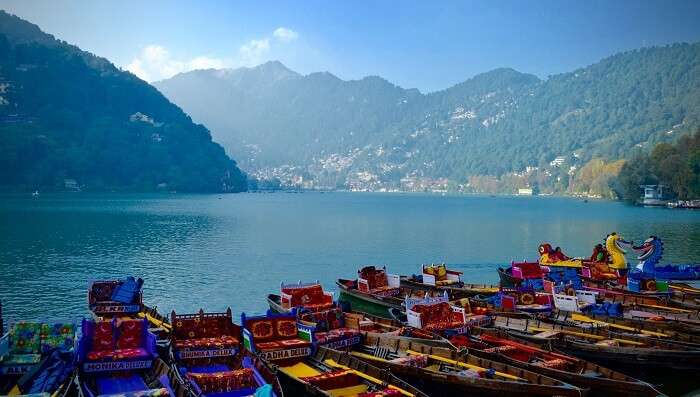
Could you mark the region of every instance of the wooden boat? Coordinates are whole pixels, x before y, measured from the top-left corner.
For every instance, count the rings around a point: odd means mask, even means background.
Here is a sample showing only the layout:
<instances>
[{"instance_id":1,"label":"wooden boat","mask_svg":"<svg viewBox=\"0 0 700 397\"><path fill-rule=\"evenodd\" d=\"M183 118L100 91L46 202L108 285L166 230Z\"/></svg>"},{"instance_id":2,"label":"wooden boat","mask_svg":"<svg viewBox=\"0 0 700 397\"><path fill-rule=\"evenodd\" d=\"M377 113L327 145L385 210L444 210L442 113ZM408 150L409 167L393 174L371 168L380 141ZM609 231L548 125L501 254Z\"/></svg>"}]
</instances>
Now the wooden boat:
<instances>
[{"instance_id":1,"label":"wooden boat","mask_svg":"<svg viewBox=\"0 0 700 397\"><path fill-rule=\"evenodd\" d=\"M584 289L599 292L604 299L613 302L620 302L624 304L639 304L674 307L697 311L700 310L700 295L692 288L685 288L679 285L669 284L669 292L660 292L646 291L636 292L627 290L624 286L613 284L608 281L594 280L589 278L581 277L585 284Z\"/></svg>"},{"instance_id":2,"label":"wooden boat","mask_svg":"<svg viewBox=\"0 0 700 397\"><path fill-rule=\"evenodd\" d=\"M443 263L438 265L421 265L421 274L417 276L400 276L400 283L401 285L413 288L434 291L447 291L451 299L456 299L478 295L483 295L485 296L494 295L499 292L499 287L493 285L464 283L461 278L462 272L451 270L447 268Z\"/></svg>"},{"instance_id":3,"label":"wooden boat","mask_svg":"<svg viewBox=\"0 0 700 397\"><path fill-rule=\"evenodd\" d=\"M379 317L391 319L388 308L401 309L404 297L441 295L441 292L426 291L406 286L401 286L399 275L387 274L385 269L378 269L373 266L368 266L358 271L358 278L354 280L338 279L336 283L340 290L339 303L350 305L349 310L365 313Z\"/></svg>"},{"instance_id":4,"label":"wooden boat","mask_svg":"<svg viewBox=\"0 0 700 397\"><path fill-rule=\"evenodd\" d=\"M245 353L240 344L241 332L240 326L233 323L230 307L225 313L206 313L202 310L193 314L181 314L171 313L171 322L174 326L171 335L171 356L175 364L175 373L179 383L185 384L197 396L215 396L225 392L228 397L252 395L262 387L270 388L273 396L282 396L282 389L272 371L255 355Z\"/></svg>"},{"instance_id":5,"label":"wooden boat","mask_svg":"<svg viewBox=\"0 0 700 397\"><path fill-rule=\"evenodd\" d=\"M528 316L508 314L494 315L494 327L505 330L510 334L518 338L522 338L540 345L550 346L593 362L608 363L618 366L625 366L636 369L645 368L652 370L658 367L682 370L692 370L700 368L700 349L694 346L689 346L685 344L648 337L613 332L609 328L593 325L585 328L547 322Z\"/></svg>"},{"instance_id":6,"label":"wooden boat","mask_svg":"<svg viewBox=\"0 0 700 397\"><path fill-rule=\"evenodd\" d=\"M520 396L583 396L585 391L569 384L520 367L476 356L469 352L428 346L420 343L385 338L379 336L368 338L350 354L374 365L387 369L425 391L435 395Z\"/></svg>"},{"instance_id":7,"label":"wooden boat","mask_svg":"<svg viewBox=\"0 0 700 397\"><path fill-rule=\"evenodd\" d=\"M82 323L82 334L76 351L78 368L76 378L80 396L92 396L135 393L141 396L157 396L168 395L183 397L187 395L187 388L178 381L170 367L158 357L156 350L156 336L148 331L148 321L144 319L114 319L98 321L84 319Z\"/></svg>"},{"instance_id":8,"label":"wooden boat","mask_svg":"<svg viewBox=\"0 0 700 397\"><path fill-rule=\"evenodd\" d=\"M143 284L143 280L132 277L127 277L122 280L103 280L91 282L88 289L88 302L89 308L96 320L112 318L116 316L131 316L135 315L143 310L143 295L141 289Z\"/></svg>"},{"instance_id":9,"label":"wooden boat","mask_svg":"<svg viewBox=\"0 0 700 397\"><path fill-rule=\"evenodd\" d=\"M591 362L561 353L544 349L533 343L514 339L507 332L502 330L477 327L471 330L469 337L463 336L458 340L453 340L456 346L468 348L470 353L477 356L506 363L524 368L565 382L584 389L589 389L592 396L658 396L663 395L650 384Z\"/></svg>"},{"instance_id":10,"label":"wooden boat","mask_svg":"<svg viewBox=\"0 0 700 397\"><path fill-rule=\"evenodd\" d=\"M13 395L46 393L58 396L63 396L70 392L74 368L74 349L76 324L71 322L44 323L40 322L19 322L10 326L7 334L0 338L0 395L8 394Z\"/></svg>"},{"instance_id":11,"label":"wooden boat","mask_svg":"<svg viewBox=\"0 0 700 397\"><path fill-rule=\"evenodd\" d=\"M671 320L667 321L654 321L646 319L607 316L588 312L584 313L579 313L556 310L547 316L541 315L540 317L546 321L552 321L556 323L569 324L576 326L582 324L593 324L605 326L618 332L623 333L640 334L665 339L669 339L682 342L696 343L700 343L700 329L691 325Z\"/></svg>"},{"instance_id":12,"label":"wooden boat","mask_svg":"<svg viewBox=\"0 0 700 397\"><path fill-rule=\"evenodd\" d=\"M512 276L512 267L506 268L506 269L499 267L497 270L499 278L499 283L501 287L510 288L514 288L520 285L521 280Z\"/></svg>"},{"instance_id":13,"label":"wooden boat","mask_svg":"<svg viewBox=\"0 0 700 397\"><path fill-rule=\"evenodd\" d=\"M147 397L167 396L178 397L189 397L193 395L186 385L178 381L176 372L160 358L155 358L149 367L137 370L104 373L98 376L94 374L78 371L75 378L76 390L75 394L71 393L67 396L75 395L82 397L89 397L119 394L128 395L132 392L136 395Z\"/></svg>"},{"instance_id":14,"label":"wooden boat","mask_svg":"<svg viewBox=\"0 0 700 397\"><path fill-rule=\"evenodd\" d=\"M299 312L307 311L316 312L326 310L335 306L332 292L324 291L320 283L316 282L306 283L291 283L285 284L283 281L280 285L280 295L272 294L268 295L268 303L271 310L277 313L287 313L295 309Z\"/></svg>"},{"instance_id":15,"label":"wooden boat","mask_svg":"<svg viewBox=\"0 0 700 397\"><path fill-rule=\"evenodd\" d=\"M286 392L291 395L318 396L330 396L384 395L389 392L408 397L428 397L425 393L389 373L354 357L347 353L321 347L314 355L304 360L277 367L277 374Z\"/></svg>"}]
</instances>

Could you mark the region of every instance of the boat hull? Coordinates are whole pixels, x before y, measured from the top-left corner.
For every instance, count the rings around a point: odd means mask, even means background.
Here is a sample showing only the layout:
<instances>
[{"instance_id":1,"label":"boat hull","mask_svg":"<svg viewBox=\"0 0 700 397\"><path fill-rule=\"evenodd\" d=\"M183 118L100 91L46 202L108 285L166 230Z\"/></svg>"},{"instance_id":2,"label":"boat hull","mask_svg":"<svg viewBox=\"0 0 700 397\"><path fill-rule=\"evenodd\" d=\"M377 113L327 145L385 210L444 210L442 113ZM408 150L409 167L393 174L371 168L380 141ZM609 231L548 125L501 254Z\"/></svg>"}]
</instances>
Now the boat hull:
<instances>
[{"instance_id":1,"label":"boat hull","mask_svg":"<svg viewBox=\"0 0 700 397\"><path fill-rule=\"evenodd\" d=\"M339 281L336 283L340 289L339 303L340 302L350 305L350 310L365 313L387 319L393 319L389 313L389 308L401 309L400 300L394 299L393 301L388 299L361 292L355 289L351 288Z\"/></svg>"}]
</instances>

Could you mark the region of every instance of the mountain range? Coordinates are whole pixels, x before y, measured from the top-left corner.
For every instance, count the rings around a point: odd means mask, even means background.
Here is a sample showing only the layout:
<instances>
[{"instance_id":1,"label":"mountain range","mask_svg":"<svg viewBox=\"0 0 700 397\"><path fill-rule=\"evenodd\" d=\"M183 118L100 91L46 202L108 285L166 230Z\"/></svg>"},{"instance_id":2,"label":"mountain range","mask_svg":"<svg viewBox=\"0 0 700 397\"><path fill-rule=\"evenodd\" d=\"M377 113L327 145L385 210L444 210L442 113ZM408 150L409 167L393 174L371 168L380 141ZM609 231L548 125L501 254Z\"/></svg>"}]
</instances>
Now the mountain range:
<instances>
[{"instance_id":1,"label":"mountain range","mask_svg":"<svg viewBox=\"0 0 700 397\"><path fill-rule=\"evenodd\" d=\"M274 170L293 169L304 178L335 182L340 186L356 176L370 180L393 182L409 177L445 178L459 183L478 175L500 176L545 167L559 157L579 166L594 158L609 160L629 157L660 142L673 140L700 125L700 43L644 48L614 55L592 65L544 79L505 67L483 73L445 90L429 93L399 87L380 77L372 76L359 80L345 81L327 72L302 75L275 61L251 68L190 71L153 84L166 96L198 121L208 126L216 140L247 169L258 176L275 175Z\"/></svg>"},{"instance_id":2,"label":"mountain range","mask_svg":"<svg viewBox=\"0 0 700 397\"><path fill-rule=\"evenodd\" d=\"M208 130L203 126L192 122L191 118L153 87L130 73L121 70L105 59L84 51L41 31L39 27L0 10L0 170L0 190L131 190L146 191L157 190L207 192L238 192L246 189L246 177L220 145L214 143Z\"/></svg>"}]
</instances>

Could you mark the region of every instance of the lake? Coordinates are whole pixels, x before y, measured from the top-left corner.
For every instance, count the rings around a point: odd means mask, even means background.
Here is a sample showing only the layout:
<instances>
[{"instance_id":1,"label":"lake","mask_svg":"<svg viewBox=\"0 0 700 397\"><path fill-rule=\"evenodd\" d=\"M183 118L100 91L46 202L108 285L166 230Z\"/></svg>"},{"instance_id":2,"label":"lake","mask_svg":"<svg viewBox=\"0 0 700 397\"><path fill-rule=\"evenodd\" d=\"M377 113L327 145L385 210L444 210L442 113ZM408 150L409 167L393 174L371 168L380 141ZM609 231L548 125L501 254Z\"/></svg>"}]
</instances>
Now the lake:
<instances>
[{"instance_id":1,"label":"lake","mask_svg":"<svg viewBox=\"0 0 700 397\"><path fill-rule=\"evenodd\" d=\"M538 244L548 241L573 256L589 256L594 245L614 230L629 240L640 241L655 233L665 242L665 262L700 262L700 212L632 207L621 203L546 197L502 197L351 193L291 193L208 195L97 195L78 193L39 196L0 196L0 294L6 319L53 319L86 315L86 288L90 280L136 275L145 278L144 300L164 311L223 310L230 306L234 312L262 313L266 308L265 295L279 290L279 281L318 280L333 291L335 278L355 278L357 268L365 264L385 264L390 272L404 274L417 273L421 262L447 262L464 271L466 280L477 282L497 282L496 268L513 260L536 259Z\"/></svg>"}]
</instances>

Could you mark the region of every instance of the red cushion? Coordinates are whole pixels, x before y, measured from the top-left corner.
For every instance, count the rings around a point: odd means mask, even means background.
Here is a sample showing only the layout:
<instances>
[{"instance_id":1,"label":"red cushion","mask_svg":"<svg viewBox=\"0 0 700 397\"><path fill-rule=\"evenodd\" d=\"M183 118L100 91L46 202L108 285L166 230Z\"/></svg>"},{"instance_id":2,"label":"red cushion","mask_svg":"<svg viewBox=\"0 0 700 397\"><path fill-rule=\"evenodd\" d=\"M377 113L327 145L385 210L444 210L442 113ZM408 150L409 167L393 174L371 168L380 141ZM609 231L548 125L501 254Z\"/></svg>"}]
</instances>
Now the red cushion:
<instances>
[{"instance_id":1,"label":"red cushion","mask_svg":"<svg viewBox=\"0 0 700 397\"><path fill-rule=\"evenodd\" d=\"M87 354L87 358L92 361L101 361L107 359L111 359L113 355L113 351L111 350L102 350L100 351L92 351Z\"/></svg>"},{"instance_id":2,"label":"red cushion","mask_svg":"<svg viewBox=\"0 0 700 397\"><path fill-rule=\"evenodd\" d=\"M270 342L265 342L255 343L256 347L260 350L274 350L279 349L283 346L278 343L279 342L273 341L268 341Z\"/></svg>"},{"instance_id":3,"label":"red cushion","mask_svg":"<svg viewBox=\"0 0 700 397\"><path fill-rule=\"evenodd\" d=\"M299 339L286 339L288 340L283 340L276 342L283 348L302 347L310 345L311 343L305 340Z\"/></svg>"},{"instance_id":4,"label":"red cushion","mask_svg":"<svg viewBox=\"0 0 700 397\"><path fill-rule=\"evenodd\" d=\"M147 357L150 356L146 349L140 348L127 348L125 349L118 349L113 352L113 358L116 360Z\"/></svg>"},{"instance_id":5,"label":"red cushion","mask_svg":"<svg viewBox=\"0 0 700 397\"><path fill-rule=\"evenodd\" d=\"M256 388L257 384L254 377L253 370L249 368L244 368L238 370L209 373L188 373L187 376L195 382L204 393L219 393L252 388Z\"/></svg>"},{"instance_id":6,"label":"red cushion","mask_svg":"<svg viewBox=\"0 0 700 397\"><path fill-rule=\"evenodd\" d=\"M318 332L314 334L317 342L323 344L332 342L343 339L348 339L353 336L360 334L360 331L356 329L344 328L336 328L338 329L333 329L327 332Z\"/></svg>"},{"instance_id":7,"label":"red cushion","mask_svg":"<svg viewBox=\"0 0 700 397\"><path fill-rule=\"evenodd\" d=\"M230 348L238 346L239 342L237 339L232 336L225 335L220 337L203 338L180 340L175 340L175 347L182 349L192 349L215 348L223 349L226 348Z\"/></svg>"},{"instance_id":8,"label":"red cushion","mask_svg":"<svg viewBox=\"0 0 700 397\"><path fill-rule=\"evenodd\" d=\"M143 320L121 320L118 324L119 337L116 344L117 349L138 348L142 346L142 341L144 322Z\"/></svg>"},{"instance_id":9,"label":"red cushion","mask_svg":"<svg viewBox=\"0 0 700 397\"><path fill-rule=\"evenodd\" d=\"M288 338L293 338L297 337L297 330L296 319L275 319L276 327L276 332L279 337L283 339Z\"/></svg>"},{"instance_id":10,"label":"red cushion","mask_svg":"<svg viewBox=\"0 0 700 397\"><path fill-rule=\"evenodd\" d=\"M114 332L111 321L99 321L95 323L94 333L92 340L92 351L114 350L115 346L114 337Z\"/></svg>"},{"instance_id":11,"label":"red cushion","mask_svg":"<svg viewBox=\"0 0 700 397\"><path fill-rule=\"evenodd\" d=\"M253 320L249 322L248 327L251 332L253 337L256 342L272 339L274 339L275 335L275 328L272 321L264 319L265 320Z\"/></svg>"}]
</instances>

